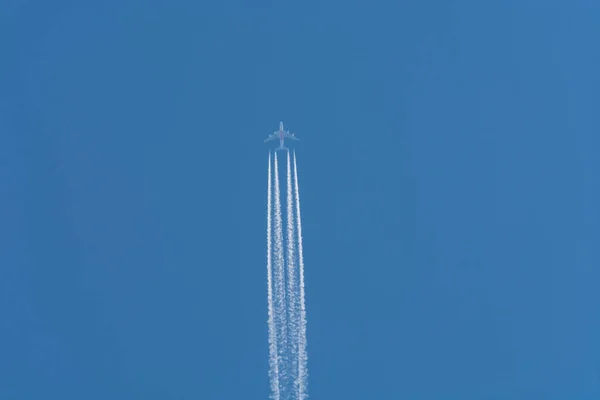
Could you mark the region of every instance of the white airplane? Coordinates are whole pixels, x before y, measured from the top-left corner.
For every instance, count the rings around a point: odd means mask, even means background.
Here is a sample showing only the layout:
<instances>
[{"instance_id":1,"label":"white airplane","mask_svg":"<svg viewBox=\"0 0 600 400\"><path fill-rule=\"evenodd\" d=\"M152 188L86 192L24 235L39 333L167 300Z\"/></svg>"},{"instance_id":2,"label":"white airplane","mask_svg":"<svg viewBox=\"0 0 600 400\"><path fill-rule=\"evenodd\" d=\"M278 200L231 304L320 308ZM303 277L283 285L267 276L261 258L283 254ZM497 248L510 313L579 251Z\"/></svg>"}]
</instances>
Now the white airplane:
<instances>
[{"instance_id":1,"label":"white airplane","mask_svg":"<svg viewBox=\"0 0 600 400\"><path fill-rule=\"evenodd\" d=\"M294 133L290 133L288 129L288 131L284 131L282 122L280 122L279 129L279 130L274 132L270 135L268 137L264 142L270 141L272 140L279 139L280 141L280 146L275 150L287 150L287 149L284 145L284 139L287 138L294 140L298 140L300 139L296 137Z\"/></svg>"}]
</instances>

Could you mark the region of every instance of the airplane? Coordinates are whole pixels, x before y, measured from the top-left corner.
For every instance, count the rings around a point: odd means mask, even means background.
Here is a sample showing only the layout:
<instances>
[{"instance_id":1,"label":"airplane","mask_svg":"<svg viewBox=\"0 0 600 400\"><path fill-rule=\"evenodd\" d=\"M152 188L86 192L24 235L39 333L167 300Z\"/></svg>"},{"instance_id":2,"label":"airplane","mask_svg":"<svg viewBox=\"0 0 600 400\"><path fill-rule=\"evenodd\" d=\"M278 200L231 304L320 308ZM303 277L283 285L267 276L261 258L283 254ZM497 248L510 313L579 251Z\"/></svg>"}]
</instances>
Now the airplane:
<instances>
[{"instance_id":1,"label":"airplane","mask_svg":"<svg viewBox=\"0 0 600 400\"><path fill-rule=\"evenodd\" d=\"M287 138L294 140L298 140L300 139L296 137L294 133L290 133L288 129L288 131L284 131L282 122L280 122L279 129L279 130L274 132L270 135L268 137L264 142L266 142L272 140L279 139L280 141L280 146L274 150L288 150L284 145L284 139Z\"/></svg>"}]
</instances>

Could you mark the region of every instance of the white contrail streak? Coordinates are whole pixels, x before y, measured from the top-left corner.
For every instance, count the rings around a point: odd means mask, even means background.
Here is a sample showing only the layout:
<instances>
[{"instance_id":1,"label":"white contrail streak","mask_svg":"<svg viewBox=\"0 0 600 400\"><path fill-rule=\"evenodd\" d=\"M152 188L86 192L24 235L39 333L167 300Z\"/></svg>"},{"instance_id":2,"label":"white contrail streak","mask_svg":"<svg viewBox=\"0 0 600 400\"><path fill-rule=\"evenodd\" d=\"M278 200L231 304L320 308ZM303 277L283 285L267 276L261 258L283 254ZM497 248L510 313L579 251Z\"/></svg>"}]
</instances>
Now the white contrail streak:
<instances>
[{"instance_id":1,"label":"white contrail streak","mask_svg":"<svg viewBox=\"0 0 600 400\"><path fill-rule=\"evenodd\" d=\"M271 219L272 209L272 202L271 155L269 152L268 181L267 218L267 275L268 297L268 332L269 354L269 376L271 388L271 398L275 400L280 400L279 379L279 372L276 336L273 305L272 282L272 223Z\"/></svg>"},{"instance_id":2,"label":"white contrail streak","mask_svg":"<svg viewBox=\"0 0 600 400\"><path fill-rule=\"evenodd\" d=\"M295 194L296 220L298 243L299 284L300 288L300 318L298 340L298 400L303 400L308 397L307 392L308 375L307 366L307 353L306 349L307 345L306 332L306 314L305 301L304 278L304 265L302 239L302 230L300 210L300 205L298 179L295 151L293 158L294 170L294 182Z\"/></svg>"},{"instance_id":3,"label":"white contrail streak","mask_svg":"<svg viewBox=\"0 0 600 400\"><path fill-rule=\"evenodd\" d=\"M286 387L289 376L289 372L285 365L288 363L286 317L285 279L284 270L284 256L283 243L282 220L278 166L278 162L277 153L275 153L274 160L274 178L275 216L275 244L274 248L275 268L275 307L276 323L278 334L278 341L277 345L280 383L282 387Z\"/></svg>"},{"instance_id":4,"label":"white contrail streak","mask_svg":"<svg viewBox=\"0 0 600 400\"><path fill-rule=\"evenodd\" d=\"M286 234L284 242L281 190L279 175L278 155L275 151L273 158L269 152L267 211L267 258L269 374L271 392L270 397L275 400L307 400L307 390L308 377L307 366L306 312L305 299L304 264L297 162L295 154L287 154L285 214L286 214Z\"/></svg>"},{"instance_id":5,"label":"white contrail streak","mask_svg":"<svg viewBox=\"0 0 600 400\"><path fill-rule=\"evenodd\" d=\"M294 379L289 383L294 385L294 391L296 391L298 386L298 319L298 308L296 292L298 290L295 276L296 274L295 255L294 210L294 203L292 181L292 176L290 164L290 155L288 151L287 156L287 239L287 286L288 318L289 352L290 356L288 363L290 376Z\"/></svg>"}]
</instances>

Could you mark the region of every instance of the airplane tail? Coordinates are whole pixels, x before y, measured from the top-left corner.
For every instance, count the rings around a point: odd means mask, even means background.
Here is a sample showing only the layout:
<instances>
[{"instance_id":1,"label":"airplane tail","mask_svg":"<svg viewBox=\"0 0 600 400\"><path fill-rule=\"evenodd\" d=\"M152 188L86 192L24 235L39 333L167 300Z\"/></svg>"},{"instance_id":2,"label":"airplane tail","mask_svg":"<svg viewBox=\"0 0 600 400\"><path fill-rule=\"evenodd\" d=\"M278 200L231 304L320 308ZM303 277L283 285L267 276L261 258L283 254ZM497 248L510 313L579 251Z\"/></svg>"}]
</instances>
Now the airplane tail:
<instances>
[{"instance_id":1,"label":"airplane tail","mask_svg":"<svg viewBox=\"0 0 600 400\"><path fill-rule=\"evenodd\" d=\"M287 152L288 148L284 146L280 146L275 149L276 150L286 150Z\"/></svg>"}]
</instances>

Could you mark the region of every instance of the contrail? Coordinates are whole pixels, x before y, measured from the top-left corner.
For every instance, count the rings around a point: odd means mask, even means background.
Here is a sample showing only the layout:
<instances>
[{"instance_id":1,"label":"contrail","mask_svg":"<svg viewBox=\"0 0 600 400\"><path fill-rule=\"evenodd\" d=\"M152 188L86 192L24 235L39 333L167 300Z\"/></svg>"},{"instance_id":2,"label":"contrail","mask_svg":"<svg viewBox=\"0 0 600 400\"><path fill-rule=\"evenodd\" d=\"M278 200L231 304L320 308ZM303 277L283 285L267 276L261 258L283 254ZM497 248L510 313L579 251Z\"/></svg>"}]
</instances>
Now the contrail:
<instances>
[{"instance_id":1,"label":"contrail","mask_svg":"<svg viewBox=\"0 0 600 400\"><path fill-rule=\"evenodd\" d=\"M278 330L278 344L277 344L280 379L284 381L283 387L285 387L289 376L289 372L286 368L287 361L287 346L286 309L284 263L283 237L282 226L282 217L281 208L277 153L275 153L274 160L274 178L275 216L275 244L274 248L275 268L275 307L276 323Z\"/></svg>"},{"instance_id":2,"label":"contrail","mask_svg":"<svg viewBox=\"0 0 600 400\"><path fill-rule=\"evenodd\" d=\"M268 297L268 316L269 370L269 374L271 389L271 398L275 400L280 400L279 379L277 345L275 326L273 311L272 276L272 223L271 219L272 207L272 190L271 167L271 155L269 152L268 181L267 218L267 275Z\"/></svg>"},{"instance_id":3,"label":"contrail","mask_svg":"<svg viewBox=\"0 0 600 400\"><path fill-rule=\"evenodd\" d=\"M298 290L295 277L296 273L295 252L294 215L294 203L292 181L292 176L290 164L290 155L288 150L287 157L287 240L287 290L288 312L288 324L289 346L290 355L289 362L289 369L290 377L293 377L292 384L295 392L298 386L298 331L298 306L296 298L296 291Z\"/></svg>"},{"instance_id":4,"label":"contrail","mask_svg":"<svg viewBox=\"0 0 600 400\"><path fill-rule=\"evenodd\" d=\"M298 253L300 296L300 318L298 340L298 400L303 400L308 397L307 392L308 375L307 366L307 353L306 349L307 345L306 332L306 316L305 299L304 276L304 265L302 239L302 230L300 210L300 205L298 179L295 151L293 156L294 172L295 203L296 209L296 221L298 241Z\"/></svg>"},{"instance_id":5,"label":"contrail","mask_svg":"<svg viewBox=\"0 0 600 400\"><path fill-rule=\"evenodd\" d=\"M274 157L269 153L267 211L267 274L268 296L269 370L271 398L275 400L304 400L308 398L307 389L308 378L307 365L306 313L305 298L304 265L298 175L296 155L288 152L286 161L286 237L284 242L283 222L279 174L278 155L274 152ZM291 160L293 156L293 169Z\"/></svg>"}]
</instances>

